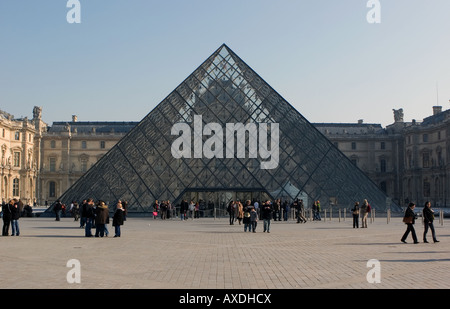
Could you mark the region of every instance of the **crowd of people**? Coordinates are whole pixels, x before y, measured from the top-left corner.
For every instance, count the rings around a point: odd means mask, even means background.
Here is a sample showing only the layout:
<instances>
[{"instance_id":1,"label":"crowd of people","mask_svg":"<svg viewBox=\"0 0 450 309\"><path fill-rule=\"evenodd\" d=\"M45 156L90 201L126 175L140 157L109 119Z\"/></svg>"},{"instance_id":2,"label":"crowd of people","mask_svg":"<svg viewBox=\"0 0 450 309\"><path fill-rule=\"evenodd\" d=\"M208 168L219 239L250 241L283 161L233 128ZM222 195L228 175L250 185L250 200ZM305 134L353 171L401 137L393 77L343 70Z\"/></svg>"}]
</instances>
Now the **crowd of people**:
<instances>
[{"instance_id":1,"label":"crowd of people","mask_svg":"<svg viewBox=\"0 0 450 309\"><path fill-rule=\"evenodd\" d=\"M293 210L297 223L304 223L308 221L305 215L305 206L302 199L296 199L291 203L278 199L273 201L269 200L262 202L246 200L244 204L240 201L230 201L226 210L229 216L229 224L233 226L237 222L244 225L244 232L256 232L258 220L263 220L263 232L270 233L270 226L271 220L277 221L287 221L289 212ZM80 228L84 228L86 237L103 237L109 235L108 226L110 222L110 210L104 201L99 200L95 203L93 198L83 200L80 206L75 200L68 207L57 200L53 208L57 222L69 212L75 221L80 221ZM153 205L153 218L155 219L159 216L163 220L178 216L182 220L200 218L200 206L198 202L188 202L185 198L179 205L179 213L169 200L160 202L156 200ZM24 206L21 200L12 199L7 202L3 200L1 206L1 213L3 220L2 236L8 236L11 228L11 236L20 236L19 218L24 215ZM366 198L362 204L356 202L351 210L353 219L353 228L359 228L359 220L361 220L361 228L367 228L367 218L372 209ZM400 241L406 243L407 238L411 233L414 243L419 243L413 226L418 215L414 212L415 204L410 202L404 214L403 222L408 226ZM127 202L118 200L112 218L112 224L116 238L121 236L121 228L127 216ZM424 225L423 242L427 244L427 232L431 230L433 242L438 242L433 224L434 216L434 211L431 207L431 203L427 200L422 211ZM311 220L321 220L320 214L321 209L319 200L313 202L310 209L312 213ZM91 234L94 227L96 234Z\"/></svg>"},{"instance_id":2,"label":"crowd of people","mask_svg":"<svg viewBox=\"0 0 450 309\"><path fill-rule=\"evenodd\" d=\"M270 233L270 224L271 220L278 221L288 221L288 214L292 208L295 212L295 217L298 223L306 223L305 210L303 200L295 199L290 205L287 200L282 203L280 199L273 200L275 201L267 200L260 204L258 201L253 201L247 200L244 205L239 201L230 201L227 208L227 212L229 216L229 224L232 225L236 222L244 224L244 232L249 231L256 232L256 228L258 220L263 220L263 232L267 232ZM320 216L315 213L320 211L320 206L315 208L319 203L319 201L315 201L313 207L314 219L315 221L317 217L320 221Z\"/></svg>"},{"instance_id":3,"label":"crowd of people","mask_svg":"<svg viewBox=\"0 0 450 309\"><path fill-rule=\"evenodd\" d=\"M84 199L80 206L76 201L71 203L69 211L74 218L74 221L80 221L80 228L84 228L85 232L85 237L108 237L109 233L108 226L110 222L110 213L109 206L104 201L100 200L95 203L92 198ZM121 237L121 227L126 220L127 212L127 202L119 200L116 205L114 213L112 217L112 224L115 233L114 237ZM56 217L55 221L59 221L61 216L61 212L66 208L64 204L62 204L60 200L57 200L53 208ZM95 228L95 234L92 234L92 229Z\"/></svg>"}]
</instances>

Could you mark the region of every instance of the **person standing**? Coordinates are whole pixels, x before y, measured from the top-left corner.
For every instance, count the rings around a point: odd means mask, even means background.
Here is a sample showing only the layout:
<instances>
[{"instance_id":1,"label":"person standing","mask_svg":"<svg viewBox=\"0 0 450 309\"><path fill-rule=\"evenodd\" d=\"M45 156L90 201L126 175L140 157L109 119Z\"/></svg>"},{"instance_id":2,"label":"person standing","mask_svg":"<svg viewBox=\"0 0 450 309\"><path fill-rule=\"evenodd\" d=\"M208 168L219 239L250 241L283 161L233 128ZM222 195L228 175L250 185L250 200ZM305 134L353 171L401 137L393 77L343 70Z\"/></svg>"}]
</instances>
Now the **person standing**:
<instances>
[{"instance_id":1,"label":"person standing","mask_svg":"<svg viewBox=\"0 0 450 309\"><path fill-rule=\"evenodd\" d=\"M250 212L250 220L253 234L254 233L256 232L257 223L258 219L258 213L257 213L255 208L253 207Z\"/></svg>"},{"instance_id":2,"label":"person standing","mask_svg":"<svg viewBox=\"0 0 450 309\"><path fill-rule=\"evenodd\" d=\"M404 215L403 222L407 225L407 229L401 239L402 243L406 243L406 239L408 236L410 232L411 232L414 243L417 244L418 242L414 227L416 216L415 212L414 214L414 209L416 205L414 203L410 202L406 210Z\"/></svg>"},{"instance_id":3,"label":"person standing","mask_svg":"<svg viewBox=\"0 0 450 309\"><path fill-rule=\"evenodd\" d=\"M2 236L9 236L9 229L11 222L11 210L10 203L3 202L2 205L2 215L3 221Z\"/></svg>"},{"instance_id":4,"label":"person standing","mask_svg":"<svg viewBox=\"0 0 450 309\"><path fill-rule=\"evenodd\" d=\"M79 211L80 215L80 228L84 228L86 223L86 216L87 202L85 198L82 203Z\"/></svg>"},{"instance_id":5,"label":"person standing","mask_svg":"<svg viewBox=\"0 0 450 309\"><path fill-rule=\"evenodd\" d=\"M363 205L360 207L360 211L361 219L362 223L361 228L367 228L367 220L368 214L370 210L369 208L370 208L369 204L367 200L368 199L364 199Z\"/></svg>"},{"instance_id":6,"label":"person standing","mask_svg":"<svg viewBox=\"0 0 450 309\"><path fill-rule=\"evenodd\" d=\"M113 222L112 224L115 228L115 233L114 237L120 237L121 235L121 225L125 224L124 223L124 210L121 202L120 201L117 203L117 207L115 212L113 216Z\"/></svg>"},{"instance_id":7,"label":"person standing","mask_svg":"<svg viewBox=\"0 0 450 309\"><path fill-rule=\"evenodd\" d=\"M265 201L267 202L263 203L261 211L262 211L263 225L263 232L265 232L270 233L270 223L274 210L274 209L271 202L269 201ZM277 220L275 219L274 219L275 221Z\"/></svg>"},{"instance_id":8,"label":"person standing","mask_svg":"<svg viewBox=\"0 0 450 309\"><path fill-rule=\"evenodd\" d=\"M54 206L54 210L56 218L55 221L60 221L60 220L62 209L63 208L61 203L59 199L58 199L55 204Z\"/></svg>"},{"instance_id":9,"label":"person standing","mask_svg":"<svg viewBox=\"0 0 450 309\"><path fill-rule=\"evenodd\" d=\"M20 208L19 203L17 199L13 199L10 203L11 215L11 222L12 232L11 236L19 236L20 232L19 227L19 223L18 221L20 217Z\"/></svg>"},{"instance_id":10,"label":"person standing","mask_svg":"<svg viewBox=\"0 0 450 309\"><path fill-rule=\"evenodd\" d=\"M188 208L188 203L186 199L185 199L181 202L180 207L180 216L181 220L183 220L187 219L186 216L186 212Z\"/></svg>"},{"instance_id":11,"label":"person standing","mask_svg":"<svg viewBox=\"0 0 450 309\"><path fill-rule=\"evenodd\" d=\"M243 218L244 214L244 208L241 202L239 201L238 201L236 209L236 221L240 222L239 223L240 226L241 224L241 222Z\"/></svg>"},{"instance_id":12,"label":"person standing","mask_svg":"<svg viewBox=\"0 0 450 309\"><path fill-rule=\"evenodd\" d=\"M93 237L92 233L91 231L95 216L94 210L93 205L94 207L94 202L92 198L88 198L86 204L86 210L85 208L86 214L85 234L86 237Z\"/></svg>"},{"instance_id":13,"label":"person standing","mask_svg":"<svg viewBox=\"0 0 450 309\"><path fill-rule=\"evenodd\" d=\"M230 201L227 208L227 212L229 213L229 224L232 225L234 224L235 218L235 203L234 201Z\"/></svg>"},{"instance_id":14,"label":"person standing","mask_svg":"<svg viewBox=\"0 0 450 309\"><path fill-rule=\"evenodd\" d=\"M96 230L95 237L101 237L105 236L105 226L107 223L109 215L109 211L108 206L103 202L105 201L99 201L96 210L96 215L95 219L96 225Z\"/></svg>"},{"instance_id":15,"label":"person standing","mask_svg":"<svg viewBox=\"0 0 450 309\"><path fill-rule=\"evenodd\" d=\"M250 233L251 230L251 218L250 220L251 212L251 208L253 208L253 206L251 206L251 203L249 199L246 203L246 204L243 209L243 216L244 232L247 232L247 228Z\"/></svg>"},{"instance_id":16,"label":"person standing","mask_svg":"<svg viewBox=\"0 0 450 309\"><path fill-rule=\"evenodd\" d=\"M433 223L434 219L434 211L431 207L431 203L427 200L424 207L422 212L424 221L424 228L423 239L424 243L428 243L426 236L427 233L429 228L431 229L433 241L436 242L434 243L439 242L436 238L435 230L434 227Z\"/></svg>"},{"instance_id":17,"label":"person standing","mask_svg":"<svg viewBox=\"0 0 450 309\"><path fill-rule=\"evenodd\" d=\"M353 228L359 228L359 212L360 208L359 206L359 202L355 202L354 207L351 209L353 218Z\"/></svg>"}]
</instances>

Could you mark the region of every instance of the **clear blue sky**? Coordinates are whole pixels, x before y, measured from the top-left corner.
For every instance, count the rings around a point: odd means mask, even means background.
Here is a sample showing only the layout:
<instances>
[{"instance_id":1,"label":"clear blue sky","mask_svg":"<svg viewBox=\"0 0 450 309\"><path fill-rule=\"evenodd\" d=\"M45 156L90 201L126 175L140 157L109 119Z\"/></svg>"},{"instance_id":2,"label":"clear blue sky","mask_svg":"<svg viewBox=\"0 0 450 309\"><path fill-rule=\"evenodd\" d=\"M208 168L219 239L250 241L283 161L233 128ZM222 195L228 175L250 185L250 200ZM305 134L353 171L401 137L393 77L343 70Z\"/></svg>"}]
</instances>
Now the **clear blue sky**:
<instances>
[{"instance_id":1,"label":"clear blue sky","mask_svg":"<svg viewBox=\"0 0 450 309\"><path fill-rule=\"evenodd\" d=\"M367 123L380 123L384 126L393 122L393 108L404 108L405 121L420 120L432 114L432 106L439 104L448 110L450 94L450 0L381 0L381 24L367 23L367 0L229 0L225 1L205 0L81 0L81 24L69 24L66 20L67 0L0 0L0 109L19 117L32 115L33 106L42 106L44 122L69 121L74 113L82 121L139 121L159 103L224 42L311 122L356 122L362 118Z\"/></svg>"}]
</instances>

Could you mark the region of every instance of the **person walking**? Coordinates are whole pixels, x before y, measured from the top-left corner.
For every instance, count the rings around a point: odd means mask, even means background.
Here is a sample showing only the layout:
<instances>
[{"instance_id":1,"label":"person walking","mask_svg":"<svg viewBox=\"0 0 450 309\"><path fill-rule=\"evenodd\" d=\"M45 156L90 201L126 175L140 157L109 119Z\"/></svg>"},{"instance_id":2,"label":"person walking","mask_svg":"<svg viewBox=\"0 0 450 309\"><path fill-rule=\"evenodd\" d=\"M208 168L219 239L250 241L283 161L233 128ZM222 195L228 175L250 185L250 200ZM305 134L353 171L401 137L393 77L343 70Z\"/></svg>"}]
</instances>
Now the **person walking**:
<instances>
[{"instance_id":1,"label":"person walking","mask_svg":"<svg viewBox=\"0 0 450 309\"><path fill-rule=\"evenodd\" d=\"M359 206L359 202L355 202L354 207L351 209L353 218L353 228L359 228L359 212L360 208Z\"/></svg>"},{"instance_id":2,"label":"person walking","mask_svg":"<svg viewBox=\"0 0 450 309\"><path fill-rule=\"evenodd\" d=\"M9 230L11 222L11 210L10 203L3 202L2 205L2 217L3 221L2 236L9 236Z\"/></svg>"},{"instance_id":3,"label":"person walking","mask_svg":"<svg viewBox=\"0 0 450 309\"><path fill-rule=\"evenodd\" d=\"M428 243L426 236L429 228L431 229L433 241L436 242L440 242L436 239L436 235L433 223L434 219L434 211L431 207L431 202L427 201L424 206L422 213L423 214L424 226L423 241L424 243Z\"/></svg>"},{"instance_id":4,"label":"person walking","mask_svg":"<svg viewBox=\"0 0 450 309\"><path fill-rule=\"evenodd\" d=\"M115 212L113 216L113 222L112 224L115 228L115 233L114 237L120 237L121 235L121 225L125 224L124 223L124 211L122 203L120 201L117 203L117 207Z\"/></svg>"},{"instance_id":5,"label":"person walking","mask_svg":"<svg viewBox=\"0 0 450 309\"><path fill-rule=\"evenodd\" d=\"M408 236L410 232L411 232L414 243L415 244L419 243L418 242L414 227L416 216L415 212L414 214L414 209L416 205L414 203L410 202L405 212L404 216L403 221L407 226L407 228L404 234L401 239L402 242L405 243Z\"/></svg>"},{"instance_id":6,"label":"person walking","mask_svg":"<svg viewBox=\"0 0 450 309\"><path fill-rule=\"evenodd\" d=\"M10 203L11 215L11 224L12 232L11 236L19 236L20 233L19 226L20 210L19 203L17 199L13 199Z\"/></svg>"},{"instance_id":7,"label":"person walking","mask_svg":"<svg viewBox=\"0 0 450 309\"><path fill-rule=\"evenodd\" d=\"M301 200L297 202L296 213L297 219L297 223L301 223L299 222L306 223L307 221L307 220L304 215L304 204L302 198Z\"/></svg>"},{"instance_id":8,"label":"person walking","mask_svg":"<svg viewBox=\"0 0 450 309\"><path fill-rule=\"evenodd\" d=\"M263 203L261 211L262 211L263 225L263 232L271 233L270 232L270 224L271 220L274 210L274 208L271 202L269 201L265 201L267 202ZM276 216L274 220L276 221Z\"/></svg>"}]
</instances>

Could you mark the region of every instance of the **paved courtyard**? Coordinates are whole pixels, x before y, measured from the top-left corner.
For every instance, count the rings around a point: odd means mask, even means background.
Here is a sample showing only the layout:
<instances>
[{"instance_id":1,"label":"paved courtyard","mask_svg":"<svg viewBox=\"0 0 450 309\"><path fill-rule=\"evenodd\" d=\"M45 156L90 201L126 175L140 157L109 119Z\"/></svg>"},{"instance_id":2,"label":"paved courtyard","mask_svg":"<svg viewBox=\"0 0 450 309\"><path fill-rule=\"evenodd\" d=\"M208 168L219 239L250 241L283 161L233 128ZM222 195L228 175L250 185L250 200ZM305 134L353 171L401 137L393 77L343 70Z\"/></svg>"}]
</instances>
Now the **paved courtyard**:
<instances>
[{"instance_id":1,"label":"paved courtyard","mask_svg":"<svg viewBox=\"0 0 450 309\"><path fill-rule=\"evenodd\" d=\"M410 236L406 245L399 241L406 227L399 218L392 218L388 224L386 218L379 217L365 229L353 229L351 219L318 221L298 224L293 221L272 221L270 233L263 233L263 223L259 221L256 233L244 233L242 224L229 225L228 218L206 218L183 221L176 219L164 220L149 218L128 218L122 229L122 238L113 238L113 227L109 225L110 236L106 238L85 238L84 231L71 217L56 221L52 218L20 218L21 235L17 237L0 237L1 256L0 283L3 288L16 289L102 289L321 289L325 288L392 289L416 288L450 289L450 228L447 221L442 225L435 221L439 243L422 243L423 227L419 218L415 226L420 243L413 244ZM72 259L79 261L80 283L68 283L67 274L76 268L66 265ZM368 283L367 276L369 271L376 272L376 267L367 264L373 258L380 262L380 283Z\"/></svg>"}]
</instances>

